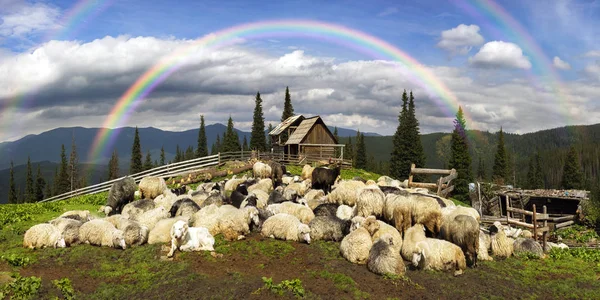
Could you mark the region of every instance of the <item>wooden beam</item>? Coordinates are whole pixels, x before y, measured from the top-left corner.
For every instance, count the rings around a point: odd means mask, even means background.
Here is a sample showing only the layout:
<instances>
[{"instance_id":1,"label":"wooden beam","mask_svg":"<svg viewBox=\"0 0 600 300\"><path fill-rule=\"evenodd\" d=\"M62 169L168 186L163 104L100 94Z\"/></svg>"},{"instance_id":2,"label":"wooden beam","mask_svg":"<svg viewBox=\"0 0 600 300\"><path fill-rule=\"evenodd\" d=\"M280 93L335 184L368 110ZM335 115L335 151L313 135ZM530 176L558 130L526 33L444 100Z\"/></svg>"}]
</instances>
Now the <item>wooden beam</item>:
<instances>
[{"instance_id":1,"label":"wooden beam","mask_svg":"<svg viewBox=\"0 0 600 300\"><path fill-rule=\"evenodd\" d=\"M508 219L507 223L516 225L528 228L529 229L534 229L534 226L531 224L519 221L516 220L511 218L512 219Z\"/></svg>"},{"instance_id":2,"label":"wooden beam","mask_svg":"<svg viewBox=\"0 0 600 300\"><path fill-rule=\"evenodd\" d=\"M567 222L556 224L555 227L557 229L569 226L574 224L576 222L572 221L567 221Z\"/></svg>"},{"instance_id":3,"label":"wooden beam","mask_svg":"<svg viewBox=\"0 0 600 300\"><path fill-rule=\"evenodd\" d=\"M452 170L440 169L419 168L412 167L411 168L411 173L418 174L433 174L446 175L450 175L452 172ZM411 165L414 166L414 164Z\"/></svg>"},{"instance_id":4,"label":"wooden beam","mask_svg":"<svg viewBox=\"0 0 600 300\"><path fill-rule=\"evenodd\" d=\"M556 223L560 223L562 222L574 220L577 217L574 215L571 215L567 216L554 218L550 218L550 220Z\"/></svg>"},{"instance_id":5,"label":"wooden beam","mask_svg":"<svg viewBox=\"0 0 600 300\"><path fill-rule=\"evenodd\" d=\"M413 183L409 183L409 187L424 188L433 189L437 189L437 184L435 183L429 183L415 182L411 182ZM445 183L442 187L442 188L446 188L448 187Z\"/></svg>"},{"instance_id":6,"label":"wooden beam","mask_svg":"<svg viewBox=\"0 0 600 300\"><path fill-rule=\"evenodd\" d=\"M440 179L442 183L447 183L452 180L457 178L458 174L458 173L455 172L455 173L449 175L445 177L443 177Z\"/></svg>"},{"instance_id":7,"label":"wooden beam","mask_svg":"<svg viewBox=\"0 0 600 300\"><path fill-rule=\"evenodd\" d=\"M510 207L508 210L512 212L524 214L529 216L533 216L533 212L522 209L521 209ZM545 214L537 213L535 217L541 220L542 219L550 219L549 215Z\"/></svg>"}]
</instances>

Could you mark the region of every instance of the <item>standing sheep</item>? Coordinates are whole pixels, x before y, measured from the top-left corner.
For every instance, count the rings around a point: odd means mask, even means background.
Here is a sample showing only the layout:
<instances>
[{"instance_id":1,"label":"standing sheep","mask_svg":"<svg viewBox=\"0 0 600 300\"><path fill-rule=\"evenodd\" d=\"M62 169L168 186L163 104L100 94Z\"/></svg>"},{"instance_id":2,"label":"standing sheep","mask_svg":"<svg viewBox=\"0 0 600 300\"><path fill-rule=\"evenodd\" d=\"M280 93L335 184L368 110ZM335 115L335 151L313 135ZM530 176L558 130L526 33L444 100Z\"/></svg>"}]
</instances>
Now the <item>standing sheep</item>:
<instances>
[{"instance_id":1,"label":"standing sheep","mask_svg":"<svg viewBox=\"0 0 600 300\"><path fill-rule=\"evenodd\" d=\"M269 165L259 161L260 162L256 162L253 166L253 176L256 178L262 179L266 178L270 178L272 173L272 169Z\"/></svg>"},{"instance_id":2,"label":"standing sheep","mask_svg":"<svg viewBox=\"0 0 600 300\"><path fill-rule=\"evenodd\" d=\"M385 198L384 193L376 186L371 185L357 190L356 195L357 193L356 211L355 215L366 217L373 215L377 217L382 217L383 213Z\"/></svg>"},{"instance_id":3,"label":"standing sheep","mask_svg":"<svg viewBox=\"0 0 600 300\"><path fill-rule=\"evenodd\" d=\"M139 184L140 197L143 199L154 199L165 192L165 190L168 190L165 180L163 178L151 176L147 176L142 179Z\"/></svg>"},{"instance_id":4,"label":"standing sheep","mask_svg":"<svg viewBox=\"0 0 600 300\"><path fill-rule=\"evenodd\" d=\"M303 166L301 174L301 178L302 180L311 179L313 171L315 168L307 164Z\"/></svg>"},{"instance_id":5,"label":"standing sheep","mask_svg":"<svg viewBox=\"0 0 600 300\"><path fill-rule=\"evenodd\" d=\"M117 229L114 225L107 221L102 219L96 219L85 223L80 227L80 231L79 233L81 242L87 243L92 245L110 247L126 249L126 244L123 231Z\"/></svg>"},{"instance_id":6,"label":"standing sheep","mask_svg":"<svg viewBox=\"0 0 600 300\"><path fill-rule=\"evenodd\" d=\"M350 206L354 206L357 201L357 190L365 187L364 183L360 181L347 180L343 180L338 183L333 191L328 194L328 202L331 203L344 204Z\"/></svg>"},{"instance_id":7,"label":"standing sheep","mask_svg":"<svg viewBox=\"0 0 600 300\"><path fill-rule=\"evenodd\" d=\"M74 219L60 217L47 222L57 227L60 231L61 235L64 239L66 246L70 246L79 243L79 228L84 223Z\"/></svg>"},{"instance_id":8,"label":"standing sheep","mask_svg":"<svg viewBox=\"0 0 600 300\"><path fill-rule=\"evenodd\" d=\"M283 240L298 241L300 242L304 241L310 244L311 240L310 233L310 227L299 220L295 216L283 213L279 213L265 220L262 226L261 233L264 237L268 237Z\"/></svg>"},{"instance_id":9,"label":"standing sheep","mask_svg":"<svg viewBox=\"0 0 600 300\"><path fill-rule=\"evenodd\" d=\"M403 202L410 201L410 194L407 192L399 190L397 193L386 193L383 188L382 190L386 195L384 203L383 216L383 220L392 223L394 222L394 212L395 208Z\"/></svg>"},{"instance_id":10,"label":"standing sheep","mask_svg":"<svg viewBox=\"0 0 600 300\"><path fill-rule=\"evenodd\" d=\"M333 169L329 169L321 167L314 169L311 174L312 189L321 189L327 194L331 193L331 188L334 184L340 174L341 168L339 165Z\"/></svg>"},{"instance_id":11,"label":"standing sheep","mask_svg":"<svg viewBox=\"0 0 600 300\"><path fill-rule=\"evenodd\" d=\"M271 176L273 184L273 187L276 187L282 184L282 179L284 172L285 174L284 168L282 165L277 162L273 161L268 164L271 168Z\"/></svg>"},{"instance_id":12,"label":"standing sheep","mask_svg":"<svg viewBox=\"0 0 600 300\"><path fill-rule=\"evenodd\" d=\"M394 245L394 238L390 235L384 234L374 242L370 250L367 262L367 268L372 272L379 275L391 274L400 275L404 275L406 268L402 259L397 249L398 249L397 245Z\"/></svg>"},{"instance_id":13,"label":"standing sheep","mask_svg":"<svg viewBox=\"0 0 600 300\"><path fill-rule=\"evenodd\" d=\"M342 220L334 216L316 216L309 224L312 240L320 240L333 241L337 242L342 240L344 236L350 232L351 222L350 220Z\"/></svg>"},{"instance_id":14,"label":"standing sheep","mask_svg":"<svg viewBox=\"0 0 600 300\"><path fill-rule=\"evenodd\" d=\"M64 239L61 234L60 230L55 226L51 224L44 223L35 225L28 229L25 233L23 243L23 247L31 249L50 247L57 248L65 248L66 244Z\"/></svg>"},{"instance_id":15,"label":"standing sheep","mask_svg":"<svg viewBox=\"0 0 600 300\"><path fill-rule=\"evenodd\" d=\"M137 188L134 179L128 176L112 184L111 188L110 188L106 204L105 206L101 208L106 215L120 214L124 205L134 200L134 194Z\"/></svg>"},{"instance_id":16,"label":"standing sheep","mask_svg":"<svg viewBox=\"0 0 600 300\"><path fill-rule=\"evenodd\" d=\"M215 241L214 237L210 234L206 228L202 227L190 227L185 221L179 220L173 224L170 232L171 240L171 249L167 256L167 257L171 257L174 255L174 251L178 249L185 252L196 251L214 251L214 245Z\"/></svg>"},{"instance_id":17,"label":"standing sheep","mask_svg":"<svg viewBox=\"0 0 600 300\"><path fill-rule=\"evenodd\" d=\"M479 242L479 224L473 217L465 215L459 215L451 219L451 216L447 218L444 218L440 232L440 237L445 240L451 242L460 247L465 255L468 266L473 267L477 265Z\"/></svg>"},{"instance_id":18,"label":"standing sheep","mask_svg":"<svg viewBox=\"0 0 600 300\"><path fill-rule=\"evenodd\" d=\"M491 245L492 255L499 258L506 258L510 257L513 253L513 245L514 241L506 236L505 232L502 225L498 222L494 222L494 224L489 227L489 230L491 238Z\"/></svg>"},{"instance_id":19,"label":"standing sheep","mask_svg":"<svg viewBox=\"0 0 600 300\"><path fill-rule=\"evenodd\" d=\"M343 257L352 263L361 264L366 264L367 262L372 245L372 236L379 228L379 223L377 223L375 217L369 215L361 225L360 227L354 230L344 237L340 244L340 251Z\"/></svg>"}]
</instances>

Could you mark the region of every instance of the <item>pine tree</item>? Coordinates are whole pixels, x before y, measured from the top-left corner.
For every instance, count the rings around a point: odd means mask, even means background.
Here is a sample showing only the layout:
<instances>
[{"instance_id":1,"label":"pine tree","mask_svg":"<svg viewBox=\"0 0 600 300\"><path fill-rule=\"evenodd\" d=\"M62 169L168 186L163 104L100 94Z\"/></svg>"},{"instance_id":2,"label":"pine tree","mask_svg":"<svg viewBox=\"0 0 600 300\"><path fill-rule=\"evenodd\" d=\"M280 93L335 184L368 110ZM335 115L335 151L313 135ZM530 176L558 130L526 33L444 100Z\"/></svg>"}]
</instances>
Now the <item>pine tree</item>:
<instances>
[{"instance_id":1,"label":"pine tree","mask_svg":"<svg viewBox=\"0 0 600 300\"><path fill-rule=\"evenodd\" d=\"M246 136L244 135L242 147L242 150L247 151L249 151L250 148L249 147Z\"/></svg>"},{"instance_id":2,"label":"pine tree","mask_svg":"<svg viewBox=\"0 0 600 300\"><path fill-rule=\"evenodd\" d=\"M30 157L28 156L27 166L26 181L24 200L25 203L31 203L35 202L35 190L34 181L32 173L32 169L31 164Z\"/></svg>"},{"instance_id":3,"label":"pine tree","mask_svg":"<svg viewBox=\"0 0 600 300\"><path fill-rule=\"evenodd\" d=\"M119 178L119 169L118 154L116 149L115 149L112 154L111 158L109 161L108 180L111 180Z\"/></svg>"},{"instance_id":4,"label":"pine tree","mask_svg":"<svg viewBox=\"0 0 600 300\"><path fill-rule=\"evenodd\" d=\"M334 130L333 134L335 139L337 143L339 143L339 139L337 125L335 128L334 126ZM335 146L334 155L337 158L339 158L341 153L339 152L341 151L340 148L336 147Z\"/></svg>"},{"instance_id":5,"label":"pine tree","mask_svg":"<svg viewBox=\"0 0 600 300\"><path fill-rule=\"evenodd\" d=\"M252 129L251 133L250 142L250 148L253 150L265 151L267 146L266 145L265 129L263 113L262 106L262 100L258 91L255 100L255 107L253 117Z\"/></svg>"},{"instance_id":6,"label":"pine tree","mask_svg":"<svg viewBox=\"0 0 600 300\"><path fill-rule=\"evenodd\" d=\"M578 154L574 146L571 146L569 151L566 157L563 170L562 182L561 184L563 189L579 189L583 188L583 174L582 172Z\"/></svg>"},{"instance_id":7,"label":"pine tree","mask_svg":"<svg viewBox=\"0 0 600 300\"><path fill-rule=\"evenodd\" d=\"M153 168L159 167L160 166L158 160L155 159L153 163Z\"/></svg>"},{"instance_id":8,"label":"pine tree","mask_svg":"<svg viewBox=\"0 0 600 300\"><path fill-rule=\"evenodd\" d=\"M535 156L531 156L530 160L529 160L527 176L527 187L531 189L533 189L537 188L536 185L536 181L535 174L536 176L535 163Z\"/></svg>"},{"instance_id":9,"label":"pine tree","mask_svg":"<svg viewBox=\"0 0 600 300\"><path fill-rule=\"evenodd\" d=\"M72 140L72 144L69 162L69 180L70 184L69 189L71 191L79 188L79 183L80 185L79 178L78 169L79 167L78 162L78 158L74 136L73 136Z\"/></svg>"},{"instance_id":10,"label":"pine tree","mask_svg":"<svg viewBox=\"0 0 600 300\"><path fill-rule=\"evenodd\" d=\"M66 156L64 144L62 144L61 153L61 162L58 175L58 179L57 181L58 183L57 188L56 195L59 195L67 192L70 191L70 183L69 168Z\"/></svg>"},{"instance_id":11,"label":"pine tree","mask_svg":"<svg viewBox=\"0 0 600 300\"><path fill-rule=\"evenodd\" d=\"M266 150L270 152L273 146L272 145L271 135L270 137L267 133L267 139L266 143L267 148ZM269 123L268 129L268 133L269 133L274 129L271 123Z\"/></svg>"},{"instance_id":12,"label":"pine tree","mask_svg":"<svg viewBox=\"0 0 600 300\"><path fill-rule=\"evenodd\" d=\"M136 126L134 140L133 142L131 159L130 168L130 174L135 174L143 171L142 157L142 153L139 134L138 128Z\"/></svg>"},{"instance_id":13,"label":"pine tree","mask_svg":"<svg viewBox=\"0 0 600 300\"><path fill-rule=\"evenodd\" d=\"M238 151L241 149L239 141L237 134L234 129L234 125L231 117L230 115L228 122L227 128L225 134L222 147L222 152L233 152Z\"/></svg>"},{"instance_id":14,"label":"pine tree","mask_svg":"<svg viewBox=\"0 0 600 300\"><path fill-rule=\"evenodd\" d=\"M481 156L479 158L477 177L479 181L486 181L487 178L486 173L484 161Z\"/></svg>"},{"instance_id":15,"label":"pine tree","mask_svg":"<svg viewBox=\"0 0 600 300\"><path fill-rule=\"evenodd\" d=\"M404 163L407 171L407 176L410 175L411 164L415 164L418 167L424 167L426 158L425 155L420 136L419 123L416 117L416 112L413 94L411 90L409 97L408 108L406 123L406 129L407 127L405 146L408 154ZM426 178L421 175L415 175L415 181L422 181Z\"/></svg>"},{"instance_id":16,"label":"pine tree","mask_svg":"<svg viewBox=\"0 0 600 300\"><path fill-rule=\"evenodd\" d=\"M410 173L410 162L407 158L408 152L406 144L408 128L407 129L408 109L408 97L405 90L402 96L402 109L398 118L399 123L396 131L393 137L393 147L390 160L390 177L398 179L403 179L408 177Z\"/></svg>"},{"instance_id":17,"label":"pine tree","mask_svg":"<svg viewBox=\"0 0 600 300\"><path fill-rule=\"evenodd\" d=\"M150 151L147 151L147 154L145 158L144 166L144 171L152 169L153 167Z\"/></svg>"},{"instance_id":18,"label":"pine tree","mask_svg":"<svg viewBox=\"0 0 600 300\"><path fill-rule=\"evenodd\" d=\"M189 146L186 150L185 156L185 160L189 160L194 158L195 157L195 153L193 147L191 146Z\"/></svg>"},{"instance_id":19,"label":"pine tree","mask_svg":"<svg viewBox=\"0 0 600 300\"><path fill-rule=\"evenodd\" d=\"M344 150L344 157L345 159L354 160L353 146L351 137L348 137L348 140L345 145Z\"/></svg>"},{"instance_id":20,"label":"pine tree","mask_svg":"<svg viewBox=\"0 0 600 300\"><path fill-rule=\"evenodd\" d=\"M507 184L511 184L516 187L515 176L515 169L512 151L507 151L506 154L506 159L507 157L506 163L507 175L505 181Z\"/></svg>"},{"instance_id":21,"label":"pine tree","mask_svg":"<svg viewBox=\"0 0 600 300\"><path fill-rule=\"evenodd\" d=\"M221 147L221 143L220 136L217 134L216 140L212 147L211 148L211 154L214 155L218 154L220 151Z\"/></svg>"},{"instance_id":22,"label":"pine tree","mask_svg":"<svg viewBox=\"0 0 600 300\"><path fill-rule=\"evenodd\" d=\"M208 156L208 149L206 133L205 126L204 116L202 115L201 114L201 119L199 131L198 142L197 150L196 155L197 158L201 157Z\"/></svg>"},{"instance_id":23,"label":"pine tree","mask_svg":"<svg viewBox=\"0 0 600 300\"><path fill-rule=\"evenodd\" d=\"M367 159L366 146L364 140L364 134L361 134L360 131L357 131L356 159L355 166L356 168L365 170L367 166Z\"/></svg>"},{"instance_id":24,"label":"pine tree","mask_svg":"<svg viewBox=\"0 0 600 300\"><path fill-rule=\"evenodd\" d=\"M464 202L470 202L469 195L468 196L469 190L468 184L472 181L471 166L471 157L469 153L469 146L466 134L466 122L464 118L463 112L460 106L454 121L455 126L452 133L451 146L451 152L450 167L455 169L457 171L458 175L454 182L454 197Z\"/></svg>"},{"instance_id":25,"label":"pine tree","mask_svg":"<svg viewBox=\"0 0 600 300\"><path fill-rule=\"evenodd\" d=\"M294 110L291 101L290 93L289 92L289 87L286 87L285 98L283 111L281 119L281 123L290 117L294 116Z\"/></svg>"},{"instance_id":26,"label":"pine tree","mask_svg":"<svg viewBox=\"0 0 600 300\"><path fill-rule=\"evenodd\" d=\"M178 144L176 146L176 154L174 160L175 163L182 161L182 156L180 148Z\"/></svg>"},{"instance_id":27,"label":"pine tree","mask_svg":"<svg viewBox=\"0 0 600 300\"><path fill-rule=\"evenodd\" d=\"M507 156L505 147L504 142L504 136L502 128L501 128L498 134L498 142L493 169L492 178L493 181L499 184L504 184L508 181L507 174L508 176Z\"/></svg>"},{"instance_id":28,"label":"pine tree","mask_svg":"<svg viewBox=\"0 0 600 300\"><path fill-rule=\"evenodd\" d=\"M534 183L536 188L543 189L545 188L545 178L541 165L541 160L539 152L537 152L535 156L535 175L534 179L535 179Z\"/></svg>"},{"instance_id":29,"label":"pine tree","mask_svg":"<svg viewBox=\"0 0 600 300\"><path fill-rule=\"evenodd\" d=\"M18 202L18 197L15 184L14 177L14 167L12 159L11 162L9 178L9 184L8 203L11 204L17 204Z\"/></svg>"},{"instance_id":30,"label":"pine tree","mask_svg":"<svg viewBox=\"0 0 600 300\"><path fill-rule=\"evenodd\" d=\"M45 186L44 196L43 199L49 198L53 196L52 191L52 182L50 181L51 182L47 182Z\"/></svg>"},{"instance_id":31,"label":"pine tree","mask_svg":"<svg viewBox=\"0 0 600 300\"><path fill-rule=\"evenodd\" d=\"M46 187L46 183L43 177L42 177L40 165L38 164L35 181L35 193L34 202L38 202L44 199L44 188Z\"/></svg>"},{"instance_id":32,"label":"pine tree","mask_svg":"<svg viewBox=\"0 0 600 300\"><path fill-rule=\"evenodd\" d=\"M166 165L165 164L165 154L164 147L165 146L161 147L160 158L160 166Z\"/></svg>"}]
</instances>

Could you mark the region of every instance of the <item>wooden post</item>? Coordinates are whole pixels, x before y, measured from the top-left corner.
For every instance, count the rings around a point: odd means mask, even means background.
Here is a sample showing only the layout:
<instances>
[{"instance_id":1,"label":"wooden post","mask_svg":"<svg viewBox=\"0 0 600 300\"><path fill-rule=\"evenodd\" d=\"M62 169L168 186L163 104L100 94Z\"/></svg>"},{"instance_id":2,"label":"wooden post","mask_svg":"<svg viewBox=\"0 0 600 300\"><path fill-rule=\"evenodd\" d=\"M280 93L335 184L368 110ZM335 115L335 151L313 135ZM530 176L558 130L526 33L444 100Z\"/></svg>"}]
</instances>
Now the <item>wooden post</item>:
<instances>
[{"instance_id":1,"label":"wooden post","mask_svg":"<svg viewBox=\"0 0 600 300\"><path fill-rule=\"evenodd\" d=\"M219 151L218 153L218 163L220 166L221 162L221 156Z\"/></svg>"},{"instance_id":2,"label":"wooden post","mask_svg":"<svg viewBox=\"0 0 600 300\"><path fill-rule=\"evenodd\" d=\"M534 240L537 241L537 216L536 218L537 213L535 204L533 204L533 214L532 218L533 226L533 232Z\"/></svg>"},{"instance_id":3,"label":"wooden post","mask_svg":"<svg viewBox=\"0 0 600 300\"><path fill-rule=\"evenodd\" d=\"M408 181L408 185L409 189L411 186L412 181L413 183L413 174L412 172L415 167L416 167L415 164L411 164L411 168L409 177Z\"/></svg>"},{"instance_id":4,"label":"wooden post","mask_svg":"<svg viewBox=\"0 0 600 300\"><path fill-rule=\"evenodd\" d=\"M510 224L509 219L509 208L510 206L508 196L504 196L507 198L505 198L506 204L506 213L507 225Z\"/></svg>"},{"instance_id":5,"label":"wooden post","mask_svg":"<svg viewBox=\"0 0 600 300\"><path fill-rule=\"evenodd\" d=\"M543 249L546 249L547 239L547 231L544 231L543 234ZM543 207L543 214L547 215L547 208L545 204ZM545 228L547 228L547 218L545 218L543 222L544 229Z\"/></svg>"}]
</instances>

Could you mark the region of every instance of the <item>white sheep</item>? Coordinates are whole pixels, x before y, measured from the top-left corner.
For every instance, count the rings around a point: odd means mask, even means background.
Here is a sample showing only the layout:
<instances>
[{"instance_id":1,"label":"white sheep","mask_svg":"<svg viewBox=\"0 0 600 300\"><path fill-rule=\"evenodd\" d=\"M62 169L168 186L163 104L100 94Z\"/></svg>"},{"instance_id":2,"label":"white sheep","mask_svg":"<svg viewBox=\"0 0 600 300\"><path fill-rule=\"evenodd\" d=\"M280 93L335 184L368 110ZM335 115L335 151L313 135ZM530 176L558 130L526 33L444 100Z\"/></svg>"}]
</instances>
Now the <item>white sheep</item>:
<instances>
[{"instance_id":1,"label":"white sheep","mask_svg":"<svg viewBox=\"0 0 600 300\"><path fill-rule=\"evenodd\" d=\"M261 190L255 190L251 192L249 192L249 197L252 193L257 199L256 207L259 208L264 209L268 204L268 202L269 194L268 194ZM248 205L248 201L245 200L241 203L240 208L245 207Z\"/></svg>"},{"instance_id":2,"label":"white sheep","mask_svg":"<svg viewBox=\"0 0 600 300\"><path fill-rule=\"evenodd\" d=\"M455 216L451 214L444 217L442 223L439 235L441 239L451 242L460 247L465 255L468 265L472 267L477 265L479 245L479 233L480 231L479 224L473 217L466 215L459 215Z\"/></svg>"},{"instance_id":3,"label":"white sheep","mask_svg":"<svg viewBox=\"0 0 600 300\"><path fill-rule=\"evenodd\" d=\"M122 210L121 215L126 218L137 221L140 215L147 211L156 208L156 203L151 199L140 199L129 203L124 206Z\"/></svg>"},{"instance_id":4,"label":"white sheep","mask_svg":"<svg viewBox=\"0 0 600 300\"><path fill-rule=\"evenodd\" d=\"M141 215L139 216L138 220L141 225L145 225L148 229L149 231L153 229L157 222L163 219L170 217L169 212L170 211L161 206L160 206L153 209L145 212Z\"/></svg>"},{"instance_id":5,"label":"white sheep","mask_svg":"<svg viewBox=\"0 0 600 300\"><path fill-rule=\"evenodd\" d=\"M150 244L165 243L170 242L171 238L170 235L170 231L174 223L180 220L182 220L189 224L191 218L179 216L180 217L169 218L160 220L155 226L149 233L147 243Z\"/></svg>"},{"instance_id":6,"label":"white sheep","mask_svg":"<svg viewBox=\"0 0 600 300\"><path fill-rule=\"evenodd\" d=\"M277 239L295 241L304 241L310 244L311 240L310 233L310 229L308 225L303 223L297 218L295 216L283 213L273 215L262 223L261 235L265 237L275 238Z\"/></svg>"},{"instance_id":7,"label":"white sheep","mask_svg":"<svg viewBox=\"0 0 600 300\"><path fill-rule=\"evenodd\" d=\"M513 253L513 246L514 240L506 236L505 232L503 229L503 225L496 221L489 229L491 237L491 245L492 255L499 258L505 258L510 257Z\"/></svg>"},{"instance_id":8,"label":"white sheep","mask_svg":"<svg viewBox=\"0 0 600 300\"><path fill-rule=\"evenodd\" d=\"M367 266L370 271L376 274L382 275L387 274L404 275L406 268L402 259L398 251L398 246L394 244L394 238L390 235L384 234L374 242L370 250L367 262Z\"/></svg>"},{"instance_id":9,"label":"white sheep","mask_svg":"<svg viewBox=\"0 0 600 300\"><path fill-rule=\"evenodd\" d=\"M269 193L273 188L273 182L271 179L265 178L267 179L262 179L260 180L256 183L252 185L247 188L248 192L252 192L256 190L260 190L266 193Z\"/></svg>"},{"instance_id":10,"label":"white sheep","mask_svg":"<svg viewBox=\"0 0 600 300\"><path fill-rule=\"evenodd\" d=\"M387 221L388 222L393 223L394 209L401 203L406 201L410 201L410 199L406 199L411 195L407 193L399 194L394 194L390 193L385 196L384 206L383 213L383 220Z\"/></svg>"},{"instance_id":11,"label":"white sheep","mask_svg":"<svg viewBox=\"0 0 600 300\"><path fill-rule=\"evenodd\" d=\"M55 226L60 230L61 234L64 239L67 246L70 246L79 243L79 229L83 222L73 219L60 217L47 222Z\"/></svg>"},{"instance_id":12,"label":"white sheep","mask_svg":"<svg viewBox=\"0 0 600 300\"><path fill-rule=\"evenodd\" d=\"M94 217L90 212L89 210L74 210L72 211L68 211L60 215L59 218L68 218L77 220L81 222L87 222L93 219L94 219Z\"/></svg>"},{"instance_id":13,"label":"white sheep","mask_svg":"<svg viewBox=\"0 0 600 300\"><path fill-rule=\"evenodd\" d=\"M282 183L285 185L289 185L291 183L296 181L294 177L290 176L283 176L282 179Z\"/></svg>"},{"instance_id":14,"label":"white sheep","mask_svg":"<svg viewBox=\"0 0 600 300\"><path fill-rule=\"evenodd\" d=\"M124 239L123 231L117 229L114 225L107 221L102 219L96 219L85 223L80 227L80 231L79 233L81 242L98 246L115 247L119 247L126 250L126 243Z\"/></svg>"},{"instance_id":15,"label":"white sheep","mask_svg":"<svg viewBox=\"0 0 600 300\"><path fill-rule=\"evenodd\" d=\"M402 237L398 230L394 227L382 221L378 220L377 221L379 224L379 230L375 231L372 237L372 240L375 244L375 241L384 235L389 235L393 240L392 244L395 249L399 252L399 251L402 247L403 241Z\"/></svg>"},{"instance_id":16,"label":"white sheep","mask_svg":"<svg viewBox=\"0 0 600 300\"><path fill-rule=\"evenodd\" d=\"M481 218L479 212L475 209L471 207L455 206L446 206L448 207L441 208L442 217L451 220L455 217L459 215L465 215L473 217L479 223Z\"/></svg>"},{"instance_id":17,"label":"white sheep","mask_svg":"<svg viewBox=\"0 0 600 300\"><path fill-rule=\"evenodd\" d=\"M298 218L301 222L305 224L309 224L315 216L312 210L308 207L304 205L291 202L282 202L284 203L272 204L267 206L267 210L273 213L273 214L284 213L288 214L293 215Z\"/></svg>"},{"instance_id":18,"label":"white sheep","mask_svg":"<svg viewBox=\"0 0 600 300\"><path fill-rule=\"evenodd\" d=\"M298 196L301 197L305 196L308 191L310 187L310 185L308 185L304 182L296 182L289 184L284 190L284 198L289 192L290 191L295 191ZM288 199L288 197L285 198Z\"/></svg>"},{"instance_id":19,"label":"white sheep","mask_svg":"<svg viewBox=\"0 0 600 300\"><path fill-rule=\"evenodd\" d=\"M168 190L165 180L163 178L151 176L143 177L138 186L140 193L140 197L143 199L154 199L160 195L164 193L165 190Z\"/></svg>"},{"instance_id":20,"label":"white sheep","mask_svg":"<svg viewBox=\"0 0 600 300\"><path fill-rule=\"evenodd\" d=\"M259 224L259 217L257 207L245 207L245 208L226 211L219 216L217 226L216 232L221 233L226 240L239 240L245 238L245 235L250 234L250 223L254 223L257 227Z\"/></svg>"},{"instance_id":21,"label":"white sheep","mask_svg":"<svg viewBox=\"0 0 600 300\"><path fill-rule=\"evenodd\" d=\"M393 179L391 177L387 176L382 176L377 179L377 184L380 186L390 186Z\"/></svg>"},{"instance_id":22,"label":"white sheep","mask_svg":"<svg viewBox=\"0 0 600 300\"><path fill-rule=\"evenodd\" d=\"M461 248L448 241L425 237L425 227L421 224L417 224L406 231L402 250L402 257L408 256L413 265L419 269L443 271L454 270L454 275L457 276L462 274L466 268L466 260Z\"/></svg>"},{"instance_id":23,"label":"white sheep","mask_svg":"<svg viewBox=\"0 0 600 300\"><path fill-rule=\"evenodd\" d=\"M304 180L313 178L312 177L312 173L314 169L315 168L309 165L304 165L302 169L301 176L301 178Z\"/></svg>"},{"instance_id":24,"label":"white sheep","mask_svg":"<svg viewBox=\"0 0 600 300\"><path fill-rule=\"evenodd\" d=\"M327 200L329 203L344 204L350 206L355 206L357 199L357 195L356 191L361 188L365 187L365 185L362 181L350 180L343 180L339 182L328 196Z\"/></svg>"},{"instance_id":25,"label":"white sheep","mask_svg":"<svg viewBox=\"0 0 600 300\"><path fill-rule=\"evenodd\" d=\"M194 227L206 227L209 231L214 232L212 228L216 228L218 221L217 215L220 207L215 204L211 204L202 208L201 210L197 212L192 216L191 221ZM226 205L223 205L222 208L226 207Z\"/></svg>"},{"instance_id":26,"label":"white sheep","mask_svg":"<svg viewBox=\"0 0 600 300\"><path fill-rule=\"evenodd\" d=\"M355 229L343 238L340 244L340 251L343 257L352 263L361 264L366 264L373 243L372 240L372 234L379 229L379 225L374 216L370 216L363 221L359 228ZM351 226L351 230L356 226L353 218L353 225ZM361 216L356 218L362 218Z\"/></svg>"},{"instance_id":27,"label":"white sheep","mask_svg":"<svg viewBox=\"0 0 600 300\"><path fill-rule=\"evenodd\" d=\"M241 178L239 179L234 177L226 181L224 186L225 192L228 191L234 191L237 187L240 184L246 181L246 179Z\"/></svg>"},{"instance_id":28,"label":"white sheep","mask_svg":"<svg viewBox=\"0 0 600 300\"><path fill-rule=\"evenodd\" d=\"M65 248L66 244L64 239L61 234L60 230L55 226L51 224L44 223L35 225L28 229L25 233L23 243L23 247L32 249L49 247L58 248Z\"/></svg>"},{"instance_id":29,"label":"white sheep","mask_svg":"<svg viewBox=\"0 0 600 300\"><path fill-rule=\"evenodd\" d=\"M385 201L385 195L378 186L374 185L368 185L356 191L356 195L357 199L355 210L355 215L366 217L373 215L380 218L383 214L384 205Z\"/></svg>"},{"instance_id":30,"label":"white sheep","mask_svg":"<svg viewBox=\"0 0 600 300\"><path fill-rule=\"evenodd\" d=\"M255 178L261 178L259 179L269 178L271 177L272 169L268 164L258 161L260 162L256 162L253 166L253 174Z\"/></svg>"},{"instance_id":31,"label":"white sheep","mask_svg":"<svg viewBox=\"0 0 600 300\"><path fill-rule=\"evenodd\" d=\"M355 208L345 205L341 205L337 207L336 215L337 217L343 220L349 220L353 217L354 209Z\"/></svg>"},{"instance_id":32,"label":"white sheep","mask_svg":"<svg viewBox=\"0 0 600 300\"><path fill-rule=\"evenodd\" d=\"M136 221L130 220L125 217L121 215L114 215L104 219L109 222L115 226L119 230L123 231L125 241L127 246L138 246L143 244L147 242L149 233L148 227L145 226Z\"/></svg>"},{"instance_id":33,"label":"white sheep","mask_svg":"<svg viewBox=\"0 0 600 300\"><path fill-rule=\"evenodd\" d=\"M314 210L318 205L325 203L325 194L323 190L319 189L309 189L304 196L304 198L307 202L310 208Z\"/></svg>"},{"instance_id":34,"label":"white sheep","mask_svg":"<svg viewBox=\"0 0 600 300\"><path fill-rule=\"evenodd\" d=\"M171 191L167 189L164 194L160 195L153 200L155 203L155 208L160 206L164 208L165 208L165 210L169 211L172 206L181 196L178 196L171 192Z\"/></svg>"},{"instance_id":35,"label":"white sheep","mask_svg":"<svg viewBox=\"0 0 600 300\"><path fill-rule=\"evenodd\" d=\"M489 234L487 234L481 230L479 232L479 247L477 252L477 256L478 260L491 261L493 261L493 257L489 256L489 251L491 247L491 238Z\"/></svg>"},{"instance_id":36,"label":"white sheep","mask_svg":"<svg viewBox=\"0 0 600 300\"><path fill-rule=\"evenodd\" d=\"M189 227L187 222L180 220L173 224L170 232L171 240L171 249L167 256L167 257L171 257L174 255L174 251L178 249L185 252L196 251L214 251L214 245L215 241L214 237L210 234L206 228L202 227Z\"/></svg>"},{"instance_id":37,"label":"white sheep","mask_svg":"<svg viewBox=\"0 0 600 300\"><path fill-rule=\"evenodd\" d=\"M431 232L432 236L437 236L439 232L441 224L441 209L436 200L430 197L418 196L413 195L395 203L394 212L393 216L395 227L402 233L415 224L422 224Z\"/></svg>"}]
</instances>

